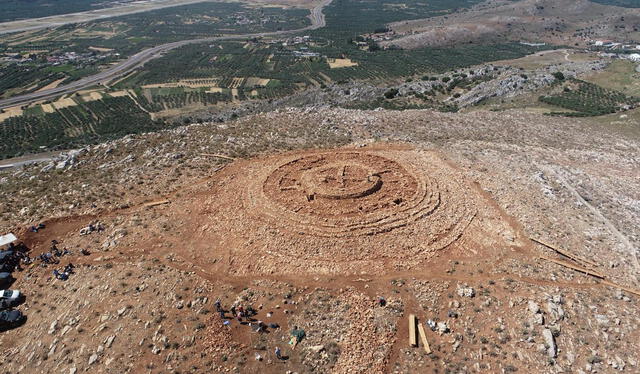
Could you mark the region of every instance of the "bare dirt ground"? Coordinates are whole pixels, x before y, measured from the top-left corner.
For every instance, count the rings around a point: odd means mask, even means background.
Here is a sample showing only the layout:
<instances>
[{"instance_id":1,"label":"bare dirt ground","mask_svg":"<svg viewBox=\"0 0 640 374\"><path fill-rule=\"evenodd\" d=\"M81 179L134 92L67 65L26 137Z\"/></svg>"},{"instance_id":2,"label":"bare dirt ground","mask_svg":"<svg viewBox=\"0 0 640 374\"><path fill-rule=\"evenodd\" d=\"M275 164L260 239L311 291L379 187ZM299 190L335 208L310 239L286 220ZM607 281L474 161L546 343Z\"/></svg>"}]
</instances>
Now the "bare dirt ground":
<instances>
[{"instance_id":1,"label":"bare dirt ground","mask_svg":"<svg viewBox=\"0 0 640 374\"><path fill-rule=\"evenodd\" d=\"M512 1L490 0L468 10L449 15L424 19L398 22L390 24L390 28L399 35L395 40L380 42L384 46L394 45L404 48L415 48L438 45L452 45L464 42L501 42L505 40L535 42L546 42L558 45L584 45L591 40L596 39L634 40L640 42L637 38L637 25L640 20L640 11L636 9L602 5L586 0L532 0Z\"/></svg>"},{"instance_id":2,"label":"bare dirt ground","mask_svg":"<svg viewBox=\"0 0 640 374\"><path fill-rule=\"evenodd\" d=\"M637 255L640 217L638 178L639 132L580 120L553 118L515 111L448 114L425 111L359 111L322 108L285 110L260 114L227 123L194 125L169 131L128 137L66 156L51 164L0 173L3 231L15 230L36 255L48 250L52 238L74 253L61 257L61 265L32 266L17 274L16 287L28 295L22 309L29 318L25 326L0 334L1 366L7 372L238 372L333 372L337 373L408 372L638 372L638 295L605 282L639 288ZM259 334L225 314L230 324L225 326L212 302L218 298L227 311L233 303L258 310L254 319L279 325ZM407 315L414 313L425 326L432 353L408 345ZM51 271L71 261L77 268L68 281L52 280ZM529 240L536 237L573 253L573 261ZM295 349L287 343L293 326L305 329L306 337ZM603 275L605 281L559 265L564 262ZM105 230L79 235L81 228L100 222ZM26 226L42 220L47 227L37 233L27 231ZM274 347L280 347L288 360L275 359ZM387 298L385 307L375 302L378 295Z\"/></svg>"}]
</instances>

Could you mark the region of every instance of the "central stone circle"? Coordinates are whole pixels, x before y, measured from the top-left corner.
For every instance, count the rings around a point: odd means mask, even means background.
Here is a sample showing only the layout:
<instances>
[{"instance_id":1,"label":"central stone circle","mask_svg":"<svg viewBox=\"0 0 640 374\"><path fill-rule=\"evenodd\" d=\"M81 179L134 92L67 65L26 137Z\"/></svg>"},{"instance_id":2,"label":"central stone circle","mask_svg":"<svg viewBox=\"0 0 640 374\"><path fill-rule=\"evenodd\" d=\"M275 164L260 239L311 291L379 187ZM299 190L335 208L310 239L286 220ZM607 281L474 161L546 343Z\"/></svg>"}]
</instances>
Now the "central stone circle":
<instances>
[{"instance_id":1,"label":"central stone circle","mask_svg":"<svg viewBox=\"0 0 640 374\"><path fill-rule=\"evenodd\" d=\"M369 195L379 190L382 186L382 180L380 176L370 168L361 164L342 162L335 162L322 167L309 170L302 175L301 180L301 186L305 193L309 201L319 198L334 199L340 200L358 198Z\"/></svg>"}]
</instances>

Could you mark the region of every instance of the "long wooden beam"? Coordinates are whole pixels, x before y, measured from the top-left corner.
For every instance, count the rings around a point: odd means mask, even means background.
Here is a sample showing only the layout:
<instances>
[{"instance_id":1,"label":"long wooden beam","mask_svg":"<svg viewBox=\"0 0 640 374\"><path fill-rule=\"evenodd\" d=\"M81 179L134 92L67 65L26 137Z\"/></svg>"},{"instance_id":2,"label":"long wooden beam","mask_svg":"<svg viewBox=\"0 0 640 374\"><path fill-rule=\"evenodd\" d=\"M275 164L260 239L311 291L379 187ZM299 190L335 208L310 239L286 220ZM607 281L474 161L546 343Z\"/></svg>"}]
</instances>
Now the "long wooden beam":
<instances>
[{"instance_id":1,"label":"long wooden beam","mask_svg":"<svg viewBox=\"0 0 640 374\"><path fill-rule=\"evenodd\" d=\"M235 159L235 158L223 155L217 154L202 153L201 155L204 156L220 158L229 160L234 161Z\"/></svg>"},{"instance_id":2,"label":"long wooden beam","mask_svg":"<svg viewBox=\"0 0 640 374\"><path fill-rule=\"evenodd\" d=\"M430 346L428 342L423 324L418 324L418 329L420 337L422 343L426 353L428 354L432 353Z\"/></svg>"},{"instance_id":3,"label":"long wooden beam","mask_svg":"<svg viewBox=\"0 0 640 374\"><path fill-rule=\"evenodd\" d=\"M149 202L142 205L145 207L152 207L160 205L168 204L171 202L168 200L161 200L163 201L159 201Z\"/></svg>"},{"instance_id":4,"label":"long wooden beam","mask_svg":"<svg viewBox=\"0 0 640 374\"><path fill-rule=\"evenodd\" d=\"M578 266L566 261L559 260L555 259L545 256L540 256L540 258L550 261L562 266L567 267L572 269L598 278L603 279L606 277L602 274L584 267Z\"/></svg>"},{"instance_id":5,"label":"long wooden beam","mask_svg":"<svg viewBox=\"0 0 640 374\"><path fill-rule=\"evenodd\" d=\"M410 346L414 346L414 347L418 345L417 341L416 330L416 318L414 314L410 314L409 317L409 340Z\"/></svg>"},{"instance_id":6,"label":"long wooden beam","mask_svg":"<svg viewBox=\"0 0 640 374\"><path fill-rule=\"evenodd\" d=\"M575 261L579 262L596 267L599 265L594 262L584 258L580 257L562 249L536 238L528 238L531 240L553 250L558 253Z\"/></svg>"},{"instance_id":7,"label":"long wooden beam","mask_svg":"<svg viewBox=\"0 0 640 374\"><path fill-rule=\"evenodd\" d=\"M608 280L603 280L602 283L603 284L616 288L618 288L622 290L637 295L635 296L640 296L640 290L620 285L615 283Z\"/></svg>"}]
</instances>

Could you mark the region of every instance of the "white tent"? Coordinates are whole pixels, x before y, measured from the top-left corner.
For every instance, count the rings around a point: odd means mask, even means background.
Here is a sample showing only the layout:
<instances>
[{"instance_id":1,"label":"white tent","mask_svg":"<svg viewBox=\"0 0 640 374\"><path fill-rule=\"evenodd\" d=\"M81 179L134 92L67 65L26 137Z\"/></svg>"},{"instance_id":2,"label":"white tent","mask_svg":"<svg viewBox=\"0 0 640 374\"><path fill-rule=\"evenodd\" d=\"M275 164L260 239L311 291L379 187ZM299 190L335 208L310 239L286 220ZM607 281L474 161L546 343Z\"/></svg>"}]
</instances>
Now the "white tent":
<instances>
[{"instance_id":1,"label":"white tent","mask_svg":"<svg viewBox=\"0 0 640 374\"><path fill-rule=\"evenodd\" d=\"M17 238L14 234L10 233L5 235L0 236L0 247L7 245L16 241L18 239Z\"/></svg>"}]
</instances>

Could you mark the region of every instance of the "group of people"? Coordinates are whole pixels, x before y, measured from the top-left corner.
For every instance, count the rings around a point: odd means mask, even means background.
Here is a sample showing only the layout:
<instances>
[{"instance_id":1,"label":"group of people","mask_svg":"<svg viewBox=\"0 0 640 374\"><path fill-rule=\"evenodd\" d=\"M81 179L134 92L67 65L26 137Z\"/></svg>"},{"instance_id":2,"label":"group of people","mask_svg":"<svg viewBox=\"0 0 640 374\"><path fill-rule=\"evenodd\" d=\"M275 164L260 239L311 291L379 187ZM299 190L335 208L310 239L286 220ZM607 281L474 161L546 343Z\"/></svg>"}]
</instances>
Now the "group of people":
<instances>
[{"instance_id":1,"label":"group of people","mask_svg":"<svg viewBox=\"0 0 640 374\"><path fill-rule=\"evenodd\" d=\"M27 255L28 249L23 243L18 244L10 243L5 251L2 251L1 262L0 267L2 272L11 272L15 269L22 271L21 264L30 264L33 260Z\"/></svg>"},{"instance_id":2,"label":"group of people","mask_svg":"<svg viewBox=\"0 0 640 374\"><path fill-rule=\"evenodd\" d=\"M32 226L28 229L32 232L33 232L37 233L40 230L45 228L45 225L41 223L40 222L37 226L35 225Z\"/></svg>"},{"instance_id":3,"label":"group of people","mask_svg":"<svg viewBox=\"0 0 640 374\"><path fill-rule=\"evenodd\" d=\"M257 316L257 312L252 306L248 306L246 309L241 305L233 304L228 311L223 308L219 299L214 302L216 310L219 314L222 320L232 319L236 319L241 324L249 324L253 326L257 326L256 331L260 332L264 332L267 327L267 325L261 321L257 321L251 317ZM276 328L280 327L274 323L268 326L272 328ZM228 312L230 313L230 318L225 314Z\"/></svg>"},{"instance_id":4,"label":"group of people","mask_svg":"<svg viewBox=\"0 0 640 374\"><path fill-rule=\"evenodd\" d=\"M220 300L218 298L214 303L217 312L223 321L223 325L228 326L231 324L231 320L236 319L241 324L247 324L252 328L254 332L262 333L267 332L267 328L276 329L280 327L277 323L272 323L266 324L262 321L251 318L257 315L257 311L251 306L247 306L245 309L242 305L232 304L228 311L223 308ZM305 336L305 331L295 326L291 333L291 341L289 342L292 346L294 350L296 346ZM280 347L276 347L274 352L277 359L280 360L285 360L289 358L282 355L282 351ZM272 317L272 312L267 313L267 317ZM226 312L230 312L231 316L227 317ZM261 358L260 354L255 356Z\"/></svg>"},{"instance_id":5,"label":"group of people","mask_svg":"<svg viewBox=\"0 0 640 374\"><path fill-rule=\"evenodd\" d=\"M53 270L53 275L56 279L63 280L68 280L70 275L74 273L74 269L75 267L72 263L68 263L60 272L57 268Z\"/></svg>"},{"instance_id":6,"label":"group of people","mask_svg":"<svg viewBox=\"0 0 640 374\"><path fill-rule=\"evenodd\" d=\"M41 260L43 266L46 266L48 264L57 264L60 262L58 258L62 257L68 254L72 254L72 252L65 247L61 250L57 247L58 242L52 239L50 248L48 252L44 252L37 257Z\"/></svg>"}]
</instances>

